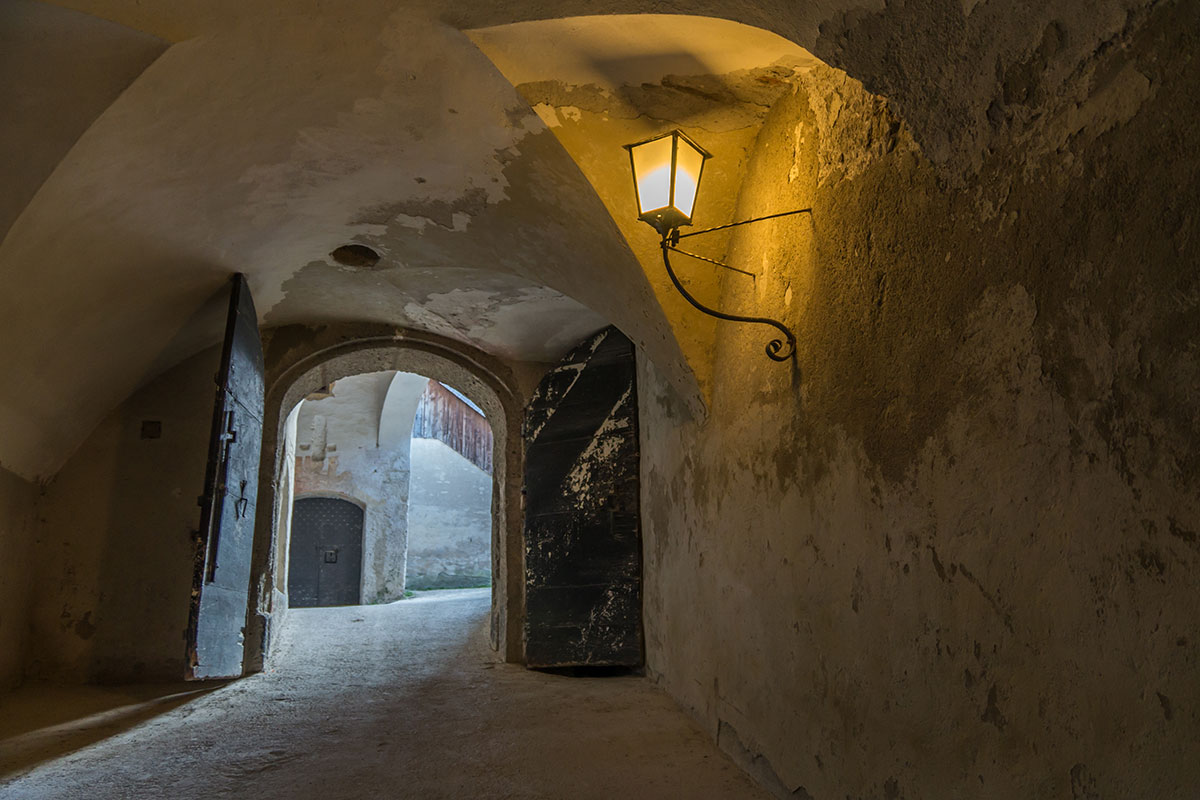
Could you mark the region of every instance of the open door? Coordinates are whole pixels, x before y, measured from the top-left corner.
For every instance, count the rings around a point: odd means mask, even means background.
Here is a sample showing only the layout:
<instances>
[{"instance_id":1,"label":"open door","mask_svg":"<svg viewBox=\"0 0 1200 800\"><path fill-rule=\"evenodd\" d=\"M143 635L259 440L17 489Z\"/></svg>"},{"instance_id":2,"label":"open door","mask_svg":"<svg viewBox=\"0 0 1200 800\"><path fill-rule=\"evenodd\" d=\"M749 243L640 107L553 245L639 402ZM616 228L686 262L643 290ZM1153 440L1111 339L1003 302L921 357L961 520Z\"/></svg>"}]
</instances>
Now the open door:
<instances>
[{"instance_id":1,"label":"open door","mask_svg":"<svg viewBox=\"0 0 1200 800\"><path fill-rule=\"evenodd\" d=\"M264 405L264 362L255 309L244 275L234 275L219 373L216 377L217 388L204 491L200 499L201 518L197 541L188 634L187 679L200 679L238 677L242 675L244 629L246 622Z\"/></svg>"},{"instance_id":2,"label":"open door","mask_svg":"<svg viewBox=\"0 0 1200 800\"><path fill-rule=\"evenodd\" d=\"M639 454L634 346L622 333L610 327L578 346L544 377L528 407L525 422L526 664L531 667L593 666L640 666L643 660L641 604L641 538L639 504Z\"/></svg>"}]
</instances>

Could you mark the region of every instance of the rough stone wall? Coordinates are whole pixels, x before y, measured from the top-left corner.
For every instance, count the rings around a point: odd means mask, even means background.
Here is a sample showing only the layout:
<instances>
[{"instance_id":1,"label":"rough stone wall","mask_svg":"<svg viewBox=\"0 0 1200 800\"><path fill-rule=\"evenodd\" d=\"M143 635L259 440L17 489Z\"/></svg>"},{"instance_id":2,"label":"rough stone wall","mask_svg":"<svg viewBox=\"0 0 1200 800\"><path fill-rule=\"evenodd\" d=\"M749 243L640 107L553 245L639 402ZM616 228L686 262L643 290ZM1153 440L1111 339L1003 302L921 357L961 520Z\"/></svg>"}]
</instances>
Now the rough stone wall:
<instances>
[{"instance_id":1,"label":"rough stone wall","mask_svg":"<svg viewBox=\"0 0 1200 800\"><path fill-rule=\"evenodd\" d=\"M32 549L35 514L34 505L37 494L37 487L0 467L0 552L3 556L0 560L0 693L17 685L22 677L26 650L29 643L29 615L32 572L29 568L33 554Z\"/></svg>"},{"instance_id":2,"label":"rough stone wall","mask_svg":"<svg viewBox=\"0 0 1200 800\"><path fill-rule=\"evenodd\" d=\"M461 587L485 585L491 582L491 476L443 442L433 439L413 438L411 445L411 481L408 516L407 586L412 589Z\"/></svg>"},{"instance_id":3,"label":"rough stone wall","mask_svg":"<svg viewBox=\"0 0 1200 800\"><path fill-rule=\"evenodd\" d=\"M305 401L300 407L297 430L294 498L310 495L339 495L365 503L362 584L361 598L364 603L390 602L403 597L408 528L409 454L406 441L386 447L379 447L380 414L395 373L387 372L348 377L333 384L331 397ZM423 380L412 387L413 407L423 385Z\"/></svg>"},{"instance_id":4,"label":"rough stone wall","mask_svg":"<svg viewBox=\"0 0 1200 800\"><path fill-rule=\"evenodd\" d=\"M1158 3L1151 13L1132 13L1120 36L1064 65L1053 54L1078 51L1084 28L1046 29L1023 68L1001 74L1005 98L990 114L996 129L977 165L927 153L885 102L835 70L815 69L773 108L752 155L739 207L741 217L812 205L813 217L767 223L738 232L725 255L758 277L726 276L723 307L783 317L801 340L795 364L776 365L762 356L766 329L728 324L719 328L711 417L692 423L652 364L640 362L648 670L778 795L818 798L1193 797L1200 781L1200 388L1200 249L1196 213L1200 9L1193 3ZM874 17L845 20L847 47L860 47Z\"/></svg>"},{"instance_id":5,"label":"rough stone wall","mask_svg":"<svg viewBox=\"0 0 1200 800\"><path fill-rule=\"evenodd\" d=\"M106 417L66 466L45 487L38 501L37 535L32 555L33 593L30 677L71 681L124 682L183 679L185 640L193 573L194 531L200 519L197 499L203 488L219 351L215 347L178 365L134 394ZM143 421L161 422L160 438L143 438Z\"/></svg>"}]
</instances>

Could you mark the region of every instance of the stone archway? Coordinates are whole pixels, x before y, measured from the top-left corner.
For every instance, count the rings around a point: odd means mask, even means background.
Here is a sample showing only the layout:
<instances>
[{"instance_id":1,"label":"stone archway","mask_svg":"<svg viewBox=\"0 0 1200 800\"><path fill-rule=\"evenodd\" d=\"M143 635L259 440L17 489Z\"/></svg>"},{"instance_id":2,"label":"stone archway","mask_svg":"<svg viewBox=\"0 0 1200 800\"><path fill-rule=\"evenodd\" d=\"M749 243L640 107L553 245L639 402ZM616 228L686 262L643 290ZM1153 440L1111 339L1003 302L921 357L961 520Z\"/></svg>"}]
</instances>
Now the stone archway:
<instances>
[{"instance_id":1,"label":"stone archway","mask_svg":"<svg viewBox=\"0 0 1200 800\"><path fill-rule=\"evenodd\" d=\"M289 468L285 454L287 418L305 396L336 380L361 373L389 371L413 372L453 384L484 410L493 428L492 553L494 571L490 643L512 663L523 659L524 582L523 539L520 509L520 477L523 473L520 428L523 403L516 376L507 365L469 346L428 333L381 326L361 325L320 327L293 326L267 331L267 388L259 510L256 520L250 611L247 619L246 662L248 672L261 670L275 630L284 616L281 563L287 557L280 547L279 510Z\"/></svg>"}]
</instances>

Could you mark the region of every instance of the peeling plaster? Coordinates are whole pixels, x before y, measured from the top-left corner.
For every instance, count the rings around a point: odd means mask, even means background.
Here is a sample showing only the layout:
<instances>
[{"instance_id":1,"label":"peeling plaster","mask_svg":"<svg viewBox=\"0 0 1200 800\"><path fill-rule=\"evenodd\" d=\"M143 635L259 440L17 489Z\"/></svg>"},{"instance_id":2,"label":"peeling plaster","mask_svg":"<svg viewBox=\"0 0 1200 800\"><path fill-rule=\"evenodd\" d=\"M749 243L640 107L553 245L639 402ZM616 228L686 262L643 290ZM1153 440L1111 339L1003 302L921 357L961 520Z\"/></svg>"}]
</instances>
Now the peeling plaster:
<instances>
[{"instance_id":1,"label":"peeling plaster","mask_svg":"<svg viewBox=\"0 0 1200 800\"><path fill-rule=\"evenodd\" d=\"M732 239L730 261L776 265L750 288L728 278L722 305L741 303L751 290L767 308L786 308L801 341L796 373L748 356L759 345L754 331L730 327L717 345L712 415L705 425L683 422L652 366L640 368L648 670L779 796L1187 796L1197 779L1191 729L1180 728L1179 695L1195 699L1195 610L1200 602L1195 537L1200 511L1196 458L1198 304L1186 214L1177 204L1197 193L1196 159L1182 149L1199 111L1191 88L1198 61L1181 47L1197 11L1170 5L1123 49L1100 49L1062 96L1117 90L1103 113L1062 141L1055 132L1078 123L1074 108L1047 94L1027 135L996 150L961 187L913 146L879 147L874 131L889 131L893 112L857 84L814 69L772 111L756 146L739 210L813 205L813 222ZM845 162L822 160L821 148L843 149Z\"/></svg>"}]
</instances>

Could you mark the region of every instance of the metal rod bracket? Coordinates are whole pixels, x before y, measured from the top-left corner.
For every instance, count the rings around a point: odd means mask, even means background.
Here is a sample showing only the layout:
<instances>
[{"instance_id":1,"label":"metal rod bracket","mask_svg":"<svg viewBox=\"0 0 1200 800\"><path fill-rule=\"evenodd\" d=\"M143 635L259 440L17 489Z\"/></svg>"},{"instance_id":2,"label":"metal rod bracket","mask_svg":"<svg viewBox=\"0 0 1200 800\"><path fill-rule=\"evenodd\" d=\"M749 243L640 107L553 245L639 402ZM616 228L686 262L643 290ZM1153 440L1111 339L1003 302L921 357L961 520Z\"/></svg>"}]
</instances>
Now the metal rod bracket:
<instances>
[{"instance_id":1,"label":"metal rod bracket","mask_svg":"<svg viewBox=\"0 0 1200 800\"><path fill-rule=\"evenodd\" d=\"M705 306L686 290L676 275L670 262L669 253L673 251L735 271L755 277L753 273L733 267L716 260L678 249L678 245L681 239L757 222L804 213L812 214L812 208L804 208L745 220L683 234L676 228L660 232L662 236L661 247L664 265L668 275L678 292L694 307L701 312L722 320L772 326L783 334L784 339L772 339L765 347L767 357L777 362L787 361L794 356L796 349L796 337L790 329L779 321L770 318L729 314Z\"/></svg>"}]
</instances>

